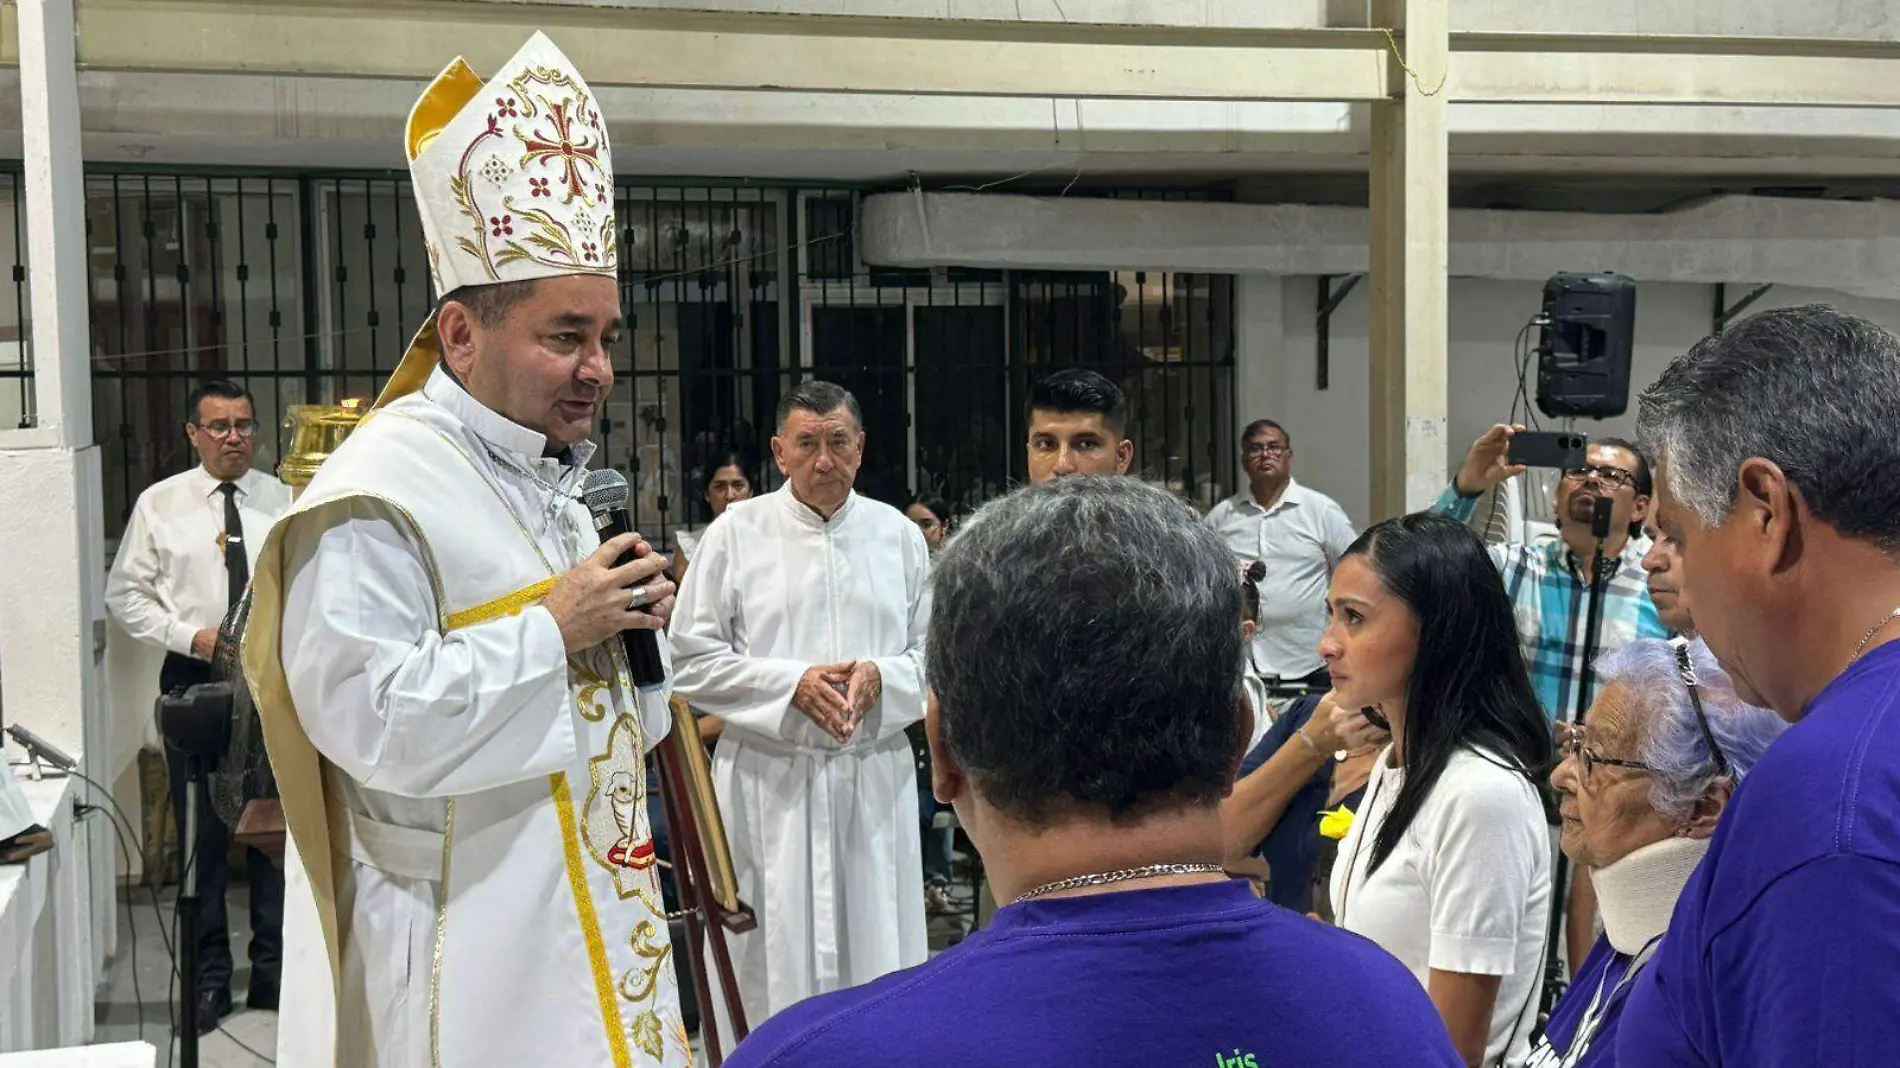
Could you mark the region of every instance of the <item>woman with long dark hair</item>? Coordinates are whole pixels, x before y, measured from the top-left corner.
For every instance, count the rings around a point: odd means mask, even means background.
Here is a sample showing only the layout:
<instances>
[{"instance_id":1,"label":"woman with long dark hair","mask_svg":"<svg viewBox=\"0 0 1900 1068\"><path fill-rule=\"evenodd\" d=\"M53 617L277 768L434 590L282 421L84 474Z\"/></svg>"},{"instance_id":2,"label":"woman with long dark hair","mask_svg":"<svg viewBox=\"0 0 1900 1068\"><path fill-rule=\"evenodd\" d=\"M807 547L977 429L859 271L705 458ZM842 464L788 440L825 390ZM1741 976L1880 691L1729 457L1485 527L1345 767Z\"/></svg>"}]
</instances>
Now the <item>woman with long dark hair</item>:
<instances>
[{"instance_id":1,"label":"woman with long dark hair","mask_svg":"<svg viewBox=\"0 0 1900 1068\"><path fill-rule=\"evenodd\" d=\"M1449 517L1415 513L1367 529L1347 551L1334 576L1328 601L1332 618L1319 650L1331 670L1334 701L1388 724L1394 741L1375 762L1364 800L1341 847L1329 890L1338 924L1375 941L1400 959L1425 984L1459 1051L1470 1065L1521 1065L1529 1054L1548 923L1554 806L1542 783L1554 761L1553 740L1523 664L1510 600L1478 537Z\"/></svg>"}]
</instances>

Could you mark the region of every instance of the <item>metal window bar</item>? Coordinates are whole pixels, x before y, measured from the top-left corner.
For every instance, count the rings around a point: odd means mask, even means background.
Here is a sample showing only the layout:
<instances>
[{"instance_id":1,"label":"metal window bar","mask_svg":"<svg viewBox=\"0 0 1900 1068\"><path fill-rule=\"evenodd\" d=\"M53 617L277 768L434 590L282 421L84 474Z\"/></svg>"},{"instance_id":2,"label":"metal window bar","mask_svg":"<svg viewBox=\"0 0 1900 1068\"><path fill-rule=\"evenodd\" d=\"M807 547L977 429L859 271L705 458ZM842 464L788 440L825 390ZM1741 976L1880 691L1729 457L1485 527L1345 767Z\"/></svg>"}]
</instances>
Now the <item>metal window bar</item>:
<instances>
[{"instance_id":1,"label":"metal window bar","mask_svg":"<svg viewBox=\"0 0 1900 1068\"><path fill-rule=\"evenodd\" d=\"M0 420L0 426L32 427L37 421L36 404L33 392L33 360L27 280L29 268L26 250L26 222L23 173L9 168L6 173L12 241L0 246L0 251L11 245L9 276L11 283L11 302L0 316L0 387L5 399L0 399L6 418ZM12 385L4 385L5 379L13 379Z\"/></svg>"},{"instance_id":2,"label":"metal window bar","mask_svg":"<svg viewBox=\"0 0 1900 1068\"><path fill-rule=\"evenodd\" d=\"M734 447L750 454L757 493L777 484L768 449L778 398L802 377L831 376L859 394L871 438L859 488L896 504L911 493L940 495L964 511L1005 490L1024 474L1023 408L1030 382L1060 365L1095 366L1130 395L1138 471L1208 506L1235 483L1232 278L1135 271L1083 273L870 269L855 258L856 190L812 186L619 181L621 299L629 322L612 356L618 383L599 427L600 464L624 468L635 486L634 521L658 543L707 520L704 468L715 452ZM117 536L139 491L196 461L182 431L184 398L205 376L228 376L253 390L260 423L279 428L290 405L374 395L436 299L406 176L387 172L310 174L95 166L88 177L96 425L105 451L108 536ZM26 339L24 216L17 167L6 167L15 232L14 299L0 323ZM31 405L30 349L21 368L0 367L0 395ZM1073 194L1206 199L1208 194L1076 190ZM281 439L258 439L258 465L274 468Z\"/></svg>"}]
</instances>

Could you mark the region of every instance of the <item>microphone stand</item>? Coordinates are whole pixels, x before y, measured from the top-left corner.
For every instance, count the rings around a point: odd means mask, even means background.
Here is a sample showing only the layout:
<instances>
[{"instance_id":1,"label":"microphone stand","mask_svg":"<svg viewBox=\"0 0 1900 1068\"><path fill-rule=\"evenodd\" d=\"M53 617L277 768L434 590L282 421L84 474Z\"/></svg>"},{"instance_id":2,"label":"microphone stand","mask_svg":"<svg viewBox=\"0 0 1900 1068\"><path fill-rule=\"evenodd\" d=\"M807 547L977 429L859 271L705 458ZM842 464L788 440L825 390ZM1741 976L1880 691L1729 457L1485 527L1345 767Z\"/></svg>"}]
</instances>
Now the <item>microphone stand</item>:
<instances>
[{"instance_id":1,"label":"microphone stand","mask_svg":"<svg viewBox=\"0 0 1900 1068\"><path fill-rule=\"evenodd\" d=\"M186 777L181 834L176 851L180 866L180 889L175 913L178 935L179 1028L176 1037L181 1068L199 1068L200 1021L197 988L199 960L198 939L198 907L200 900L197 842L202 815L200 797L229 744L234 692L230 682L204 683L158 697L155 712L160 734L168 748L177 751L184 761Z\"/></svg>"},{"instance_id":2,"label":"microphone stand","mask_svg":"<svg viewBox=\"0 0 1900 1068\"><path fill-rule=\"evenodd\" d=\"M1599 495L1594 501L1592 528L1594 543L1588 581L1582 665L1577 684L1575 702L1568 721L1574 724L1582 723L1593 696L1594 666L1601 624L1605 562L1605 545L1611 532L1613 503L1607 498ZM1555 877L1547 937L1545 986L1542 1009L1546 1014L1561 999L1569 984L1559 957L1563 925L1569 902L1569 866L1567 858L1559 848L1555 863Z\"/></svg>"},{"instance_id":3,"label":"microphone stand","mask_svg":"<svg viewBox=\"0 0 1900 1068\"><path fill-rule=\"evenodd\" d=\"M1610 534L1612 503L1608 498L1598 496L1594 501L1593 526L1594 545L1590 573L1588 605L1584 638L1584 652L1572 722L1581 724L1593 697L1594 669L1601 624L1606 542Z\"/></svg>"},{"instance_id":4,"label":"microphone stand","mask_svg":"<svg viewBox=\"0 0 1900 1068\"><path fill-rule=\"evenodd\" d=\"M200 1035L199 1004L196 985L199 965L198 931L198 910L200 899L196 848L201 818L199 797L204 788L206 767L198 755L186 753L186 780L183 827L177 851L181 865L180 890L175 906L176 926L179 931L180 1011L179 1043L181 1068L198 1068Z\"/></svg>"}]
</instances>

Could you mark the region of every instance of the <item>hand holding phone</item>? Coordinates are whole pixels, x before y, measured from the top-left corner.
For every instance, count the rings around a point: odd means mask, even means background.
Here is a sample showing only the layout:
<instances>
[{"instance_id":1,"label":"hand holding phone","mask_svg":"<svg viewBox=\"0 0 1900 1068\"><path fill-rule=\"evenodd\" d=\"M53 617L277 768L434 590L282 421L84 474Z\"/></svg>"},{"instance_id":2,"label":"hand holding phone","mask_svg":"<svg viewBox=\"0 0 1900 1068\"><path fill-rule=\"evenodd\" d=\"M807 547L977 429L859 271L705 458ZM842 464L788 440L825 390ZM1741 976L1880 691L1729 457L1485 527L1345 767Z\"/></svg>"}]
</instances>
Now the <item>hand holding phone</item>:
<instances>
[{"instance_id":1,"label":"hand holding phone","mask_svg":"<svg viewBox=\"0 0 1900 1068\"><path fill-rule=\"evenodd\" d=\"M1552 432L1523 432L1513 435L1509 442L1509 459L1512 464L1527 467L1544 467L1567 471L1587 466L1588 438L1586 434L1570 431Z\"/></svg>"},{"instance_id":2,"label":"hand holding phone","mask_svg":"<svg viewBox=\"0 0 1900 1068\"><path fill-rule=\"evenodd\" d=\"M1511 443L1515 437L1526 432L1522 425L1497 424L1473 443L1454 482L1456 491L1464 497L1475 497L1524 471L1525 467L1510 458Z\"/></svg>"}]
</instances>

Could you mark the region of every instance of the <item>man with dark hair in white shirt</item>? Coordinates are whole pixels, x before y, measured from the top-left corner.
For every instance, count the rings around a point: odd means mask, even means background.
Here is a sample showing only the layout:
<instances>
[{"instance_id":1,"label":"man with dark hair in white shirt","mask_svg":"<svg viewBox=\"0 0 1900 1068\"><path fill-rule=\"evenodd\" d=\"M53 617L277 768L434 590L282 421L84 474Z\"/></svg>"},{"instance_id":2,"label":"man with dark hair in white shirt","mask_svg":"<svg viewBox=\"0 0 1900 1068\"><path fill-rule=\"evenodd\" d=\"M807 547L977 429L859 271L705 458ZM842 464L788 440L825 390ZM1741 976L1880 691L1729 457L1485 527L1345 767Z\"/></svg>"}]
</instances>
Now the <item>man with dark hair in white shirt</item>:
<instances>
[{"instance_id":1,"label":"man with dark hair in white shirt","mask_svg":"<svg viewBox=\"0 0 1900 1068\"><path fill-rule=\"evenodd\" d=\"M1216 505L1205 519L1244 564L1258 560L1267 567L1259 583L1260 607L1257 632L1250 650L1249 665L1255 672L1291 683L1302 682L1322 692L1329 684L1326 667L1316 650L1327 621L1325 601L1332 572L1357 533L1341 507L1330 498L1293 480L1293 453L1288 432L1274 419L1258 419L1244 428L1241 437L1243 467L1249 482L1236 493Z\"/></svg>"},{"instance_id":2,"label":"man with dark hair in white shirt","mask_svg":"<svg viewBox=\"0 0 1900 1068\"><path fill-rule=\"evenodd\" d=\"M291 492L284 482L252 468L257 427L251 394L234 382L215 379L193 392L186 432L202 463L145 489L134 506L108 579L106 598L110 611L130 636L168 650L160 676L160 690L168 693L211 680L211 663L222 619L244 593L262 536L290 504ZM229 987L234 969L225 909L229 831L205 797L201 797L199 835L192 847L202 895L198 918L199 969L192 981L200 1007L200 1030L208 1033L233 1007ZM278 1001L284 876L263 852L252 848L247 853L252 929L248 1007L275 1011ZM182 828L186 778L181 758L166 753L174 813Z\"/></svg>"}]
</instances>

